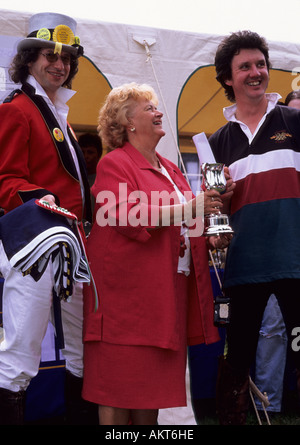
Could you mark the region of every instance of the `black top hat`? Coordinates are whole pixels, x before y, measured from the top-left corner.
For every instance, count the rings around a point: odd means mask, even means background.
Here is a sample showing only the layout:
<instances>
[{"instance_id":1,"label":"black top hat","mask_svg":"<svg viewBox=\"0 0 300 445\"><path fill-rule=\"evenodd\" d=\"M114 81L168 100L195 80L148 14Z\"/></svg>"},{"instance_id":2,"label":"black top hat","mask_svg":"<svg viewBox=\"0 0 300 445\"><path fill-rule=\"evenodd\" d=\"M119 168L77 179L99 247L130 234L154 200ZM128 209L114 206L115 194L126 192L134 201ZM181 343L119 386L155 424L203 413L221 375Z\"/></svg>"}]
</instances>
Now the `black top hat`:
<instances>
[{"instance_id":1,"label":"black top hat","mask_svg":"<svg viewBox=\"0 0 300 445\"><path fill-rule=\"evenodd\" d=\"M27 37L19 42L17 48L18 52L21 50L36 47L36 48L53 47L55 52L61 53L62 50L69 52L75 56L79 56L83 54L83 48L80 44L80 39L76 35L76 26L77 24L75 20L65 15L53 13L40 13L32 16L29 20L29 33Z\"/></svg>"}]
</instances>

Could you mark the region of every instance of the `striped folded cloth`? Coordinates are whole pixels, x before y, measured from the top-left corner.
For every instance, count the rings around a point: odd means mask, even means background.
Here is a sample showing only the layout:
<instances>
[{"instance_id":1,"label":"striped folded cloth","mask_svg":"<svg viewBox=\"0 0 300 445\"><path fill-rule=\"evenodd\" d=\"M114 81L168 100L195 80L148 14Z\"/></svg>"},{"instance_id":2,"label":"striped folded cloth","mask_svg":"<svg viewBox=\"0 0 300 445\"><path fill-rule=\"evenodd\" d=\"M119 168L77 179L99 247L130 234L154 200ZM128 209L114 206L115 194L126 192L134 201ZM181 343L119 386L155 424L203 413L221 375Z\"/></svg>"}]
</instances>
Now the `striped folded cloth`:
<instances>
[{"instance_id":1,"label":"striped folded cloth","mask_svg":"<svg viewBox=\"0 0 300 445\"><path fill-rule=\"evenodd\" d=\"M74 281L90 283L91 275L83 243L77 222L76 216L61 207L51 206L43 201L32 199L4 215L0 219L0 237L6 254L11 266L21 272L24 276L30 274L36 282L41 278L49 262L53 262L54 288L55 293L62 299L69 301L72 297Z\"/></svg>"}]
</instances>

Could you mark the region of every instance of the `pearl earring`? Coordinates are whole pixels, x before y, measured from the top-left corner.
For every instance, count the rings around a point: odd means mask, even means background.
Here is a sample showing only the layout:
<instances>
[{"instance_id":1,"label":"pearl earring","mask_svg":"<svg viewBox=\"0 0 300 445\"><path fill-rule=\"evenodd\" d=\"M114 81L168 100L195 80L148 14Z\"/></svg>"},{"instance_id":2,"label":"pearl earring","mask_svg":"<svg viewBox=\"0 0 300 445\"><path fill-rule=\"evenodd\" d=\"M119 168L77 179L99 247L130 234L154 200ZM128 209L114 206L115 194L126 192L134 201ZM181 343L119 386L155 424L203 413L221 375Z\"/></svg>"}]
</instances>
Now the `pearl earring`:
<instances>
[{"instance_id":1,"label":"pearl earring","mask_svg":"<svg viewBox=\"0 0 300 445\"><path fill-rule=\"evenodd\" d=\"M130 130L132 132L136 131L135 130L135 127L131 127Z\"/></svg>"}]
</instances>

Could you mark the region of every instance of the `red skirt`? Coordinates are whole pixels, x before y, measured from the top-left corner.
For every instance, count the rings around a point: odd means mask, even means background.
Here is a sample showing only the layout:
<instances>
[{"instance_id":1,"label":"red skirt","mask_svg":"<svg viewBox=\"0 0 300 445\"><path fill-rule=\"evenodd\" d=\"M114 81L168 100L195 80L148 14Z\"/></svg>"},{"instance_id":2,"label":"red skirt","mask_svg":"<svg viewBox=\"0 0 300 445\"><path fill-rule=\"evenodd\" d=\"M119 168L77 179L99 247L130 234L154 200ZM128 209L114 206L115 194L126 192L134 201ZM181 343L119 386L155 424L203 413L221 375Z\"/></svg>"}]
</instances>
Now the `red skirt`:
<instances>
[{"instance_id":1,"label":"red skirt","mask_svg":"<svg viewBox=\"0 0 300 445\"><path fill-rule=\"evenodd\" d=\"M187 315L187 277L182 274L177 274L177 286L178 312L179 320L178 327L182 341L180 349L176 351L154 347L123 345L118 345L102 342L89 342L85 343L84 362L83 398L100 405L129 409L159 409L182 406L186 406L186 389L185 384L187 349L186 331Z\"/></svg>"}]
</instances>

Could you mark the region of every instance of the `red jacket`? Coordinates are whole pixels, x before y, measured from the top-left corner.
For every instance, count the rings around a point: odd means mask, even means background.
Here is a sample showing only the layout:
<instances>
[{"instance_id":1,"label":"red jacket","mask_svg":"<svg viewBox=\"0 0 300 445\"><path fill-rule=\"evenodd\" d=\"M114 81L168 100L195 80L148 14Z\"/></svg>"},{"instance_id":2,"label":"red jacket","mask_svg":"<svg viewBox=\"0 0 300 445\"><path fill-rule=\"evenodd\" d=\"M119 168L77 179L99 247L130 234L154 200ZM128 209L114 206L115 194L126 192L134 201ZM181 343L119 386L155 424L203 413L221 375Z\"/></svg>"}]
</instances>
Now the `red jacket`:
<instances>
[{"instance_id":1,"label":"red jacket","mask_svg":"<svg viewBox=\"0 0 300 445\"><path fill-rule=\"evenodd\" d=\"M87 286L85 290L85 312L84 335L85 341L102 340L109 343L135 345L148 345L177 350L179 344L178 333L176 328L175 287L180 245L180 226L170 226L148 231L146 225L130 226L106 225L101 227L95 222L88 240L87 250L99 297L99 307L96 312L92 286ZM126 184L128 194L138 190L144 191L149 199L149 209L151 209L151 190L174 192L174 188L168 179L154 169L136 149L128 143L123 148L115 150L105 156L98 164L96 180L92 190L96 199L99 192L108 191L107 196L116 196L119 205L119 183ZM205 342L211 343L219 339L217 330L213 325L213 298L208 263L206 243L203 237L190 238L193 259L192 272L190 276L190 295L188 333L190 345ZM161 162L181 191L190 190L181 172L173 163L159 156ZM100 216L101 208L96 203L96 218ZM118 223L123 209L119 209L116 213ZM134 206L128 205L127 214L134 210ZM102 200L101 193L97 198Z\"/></svg>"},{"instance_id":2,"label":"red jacket","mask_svg":"<svg viewBox=\"0 0 300 445\"><path fill-rule=\"evenodd\" d=\"M83 218L84 212L79 180L69 151L60 152L54 142L54 137L49 130L39 110L26 94L22 93L15 96L11 102L0 105L0 190L0 205L5 211L9 211L32 198L39 198L48 193L54 194L59 200L60 205L76 214L80 220Z\"/></svg>"}]
</instances>

